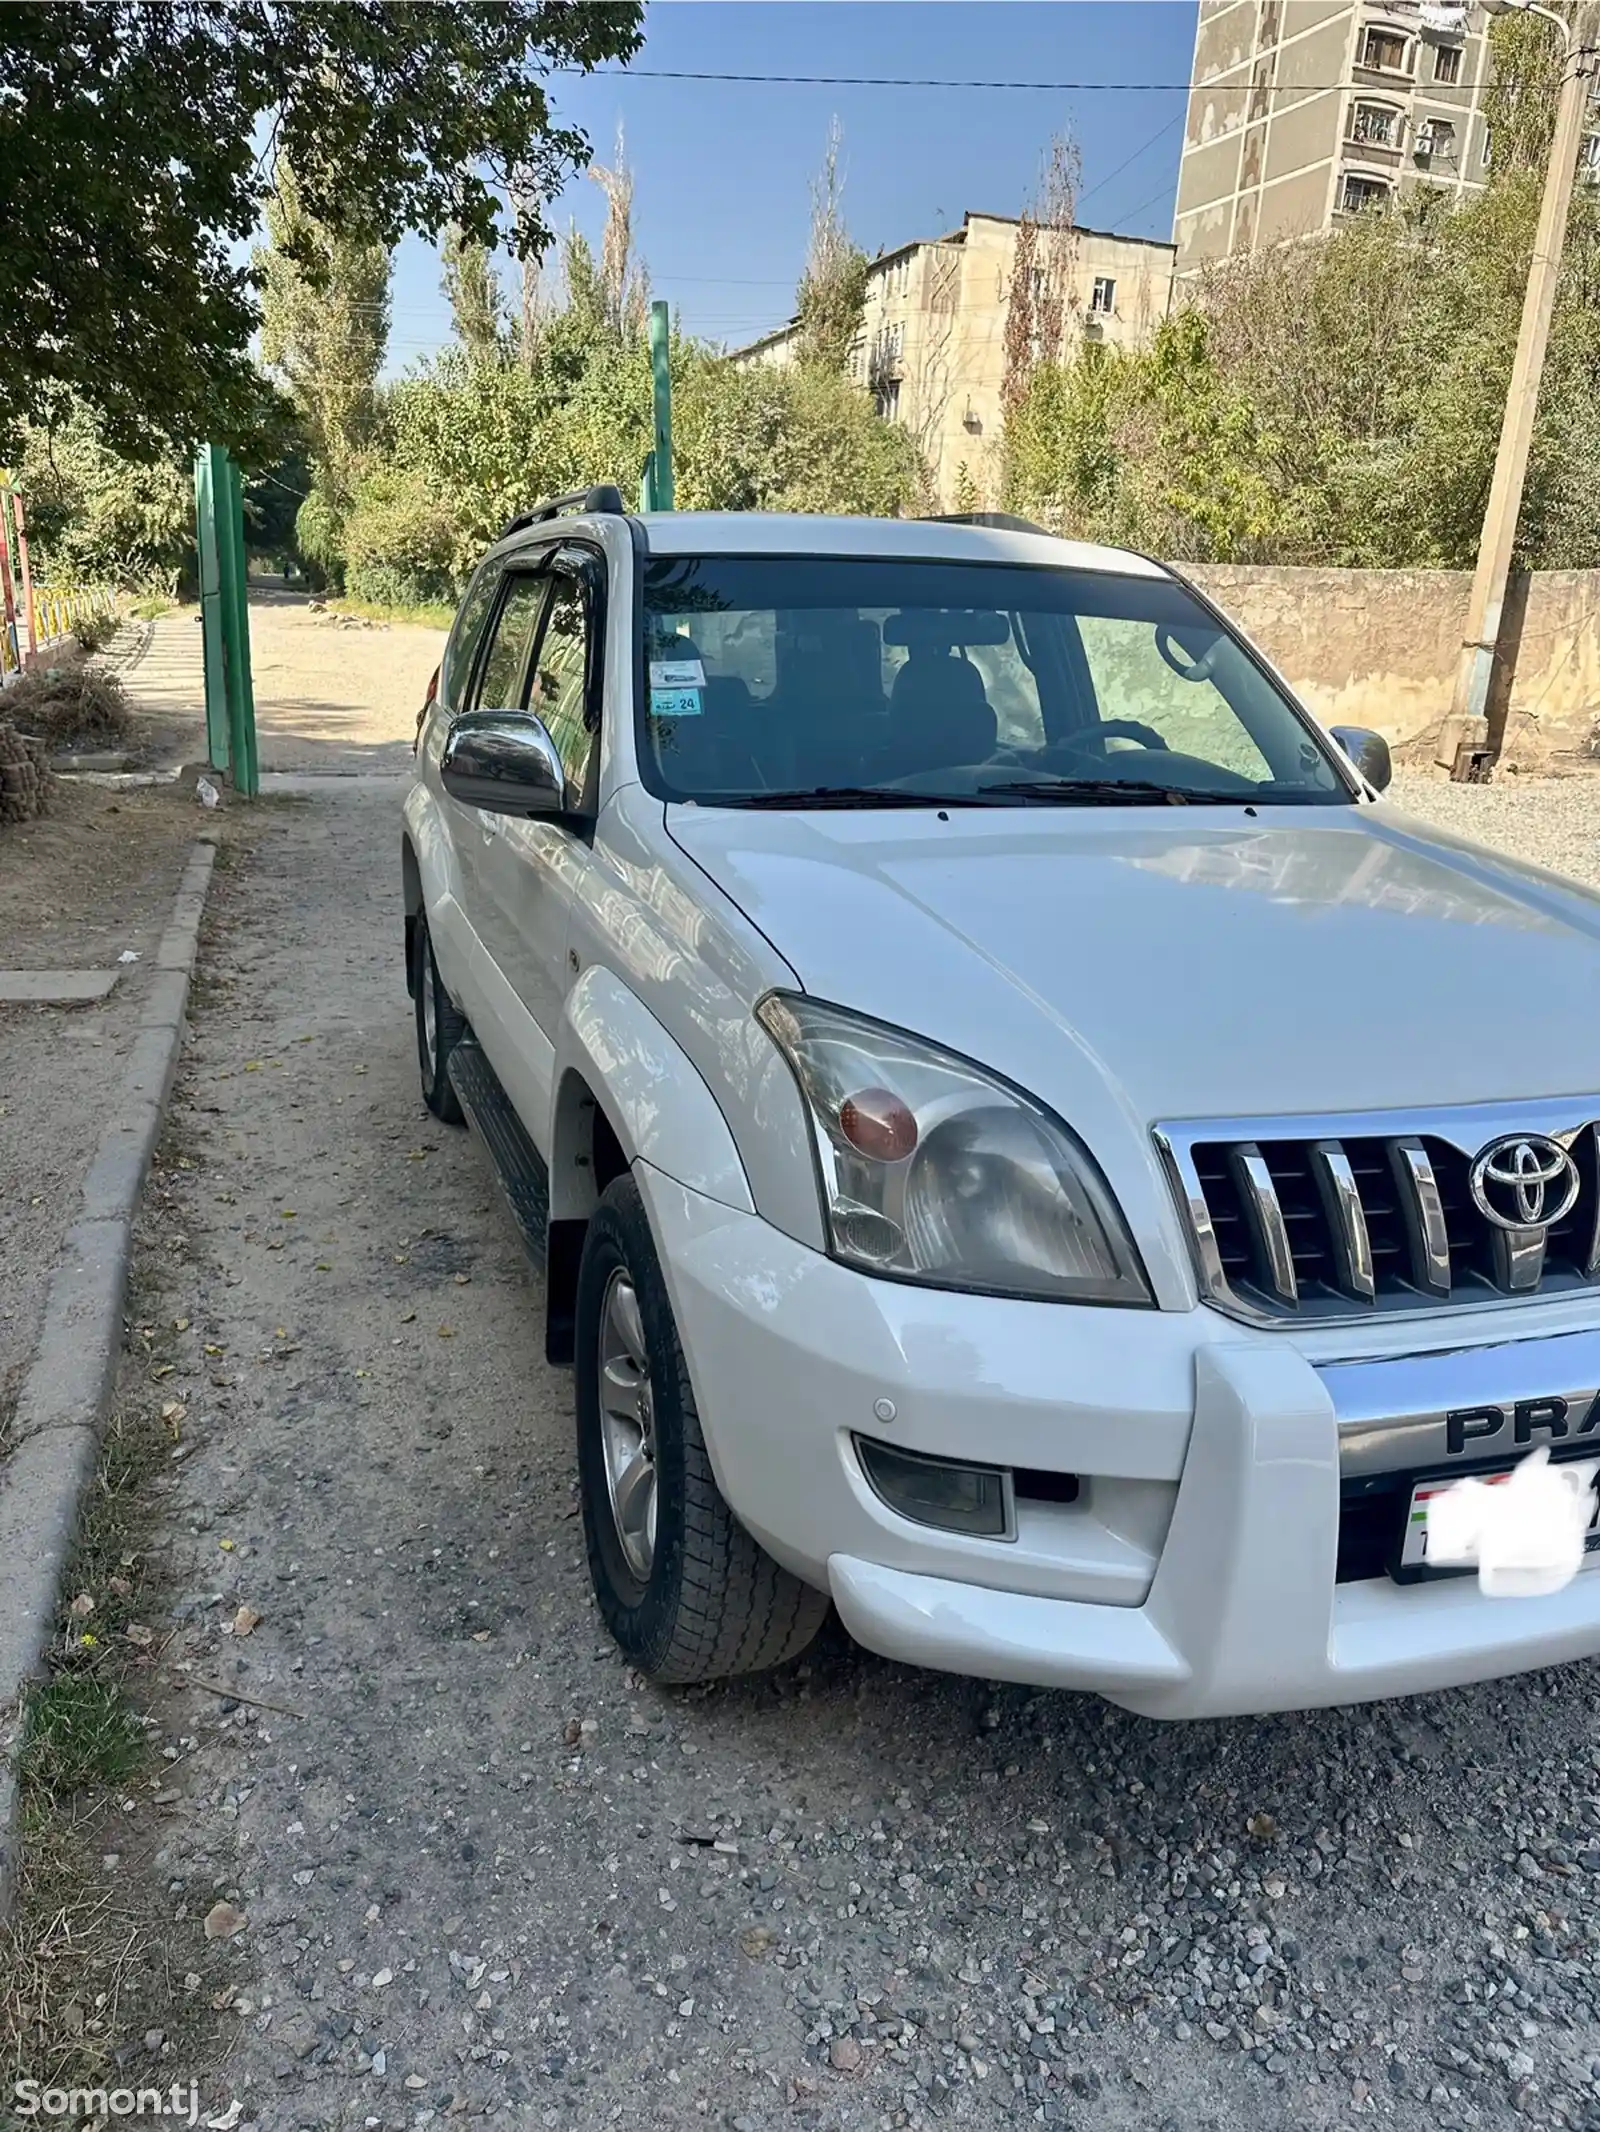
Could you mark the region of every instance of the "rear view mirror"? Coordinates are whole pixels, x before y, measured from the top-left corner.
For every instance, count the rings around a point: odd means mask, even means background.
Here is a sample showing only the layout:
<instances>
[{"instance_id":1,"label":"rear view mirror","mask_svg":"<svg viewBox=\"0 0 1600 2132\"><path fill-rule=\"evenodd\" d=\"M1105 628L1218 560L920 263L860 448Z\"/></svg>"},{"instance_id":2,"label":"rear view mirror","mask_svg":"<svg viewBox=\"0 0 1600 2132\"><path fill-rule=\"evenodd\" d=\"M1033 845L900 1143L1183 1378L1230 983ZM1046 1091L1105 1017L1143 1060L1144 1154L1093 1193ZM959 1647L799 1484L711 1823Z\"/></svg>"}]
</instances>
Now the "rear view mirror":
<instances>
[{"instance_id":1,"label":"rear view mirror","mask_svg":"<svg viewBox=\"0 0 1600 2132\"><path fill-rule=\"evenodd\" d=\"M1371 729L1343 725L1330 728L1331 735L1369 785L1376 791L1385 791L1392 779L1392 762L1388 744L1382 735Z\"/></svg>"},{"instance_id":2,"label":"rear view mirror","mask_svg":"<svg viewBox=\"0 0 1600 2132\"><path fill-rule=\"evenodd\" d=\"M460 803L487 812L526 816L560 815L566 811L566 776L558 750L541 720L530 712L505 709L471 712L460 717L452 724L440 762L440 777L447 793Z\"/></svg>"}]
</instances>

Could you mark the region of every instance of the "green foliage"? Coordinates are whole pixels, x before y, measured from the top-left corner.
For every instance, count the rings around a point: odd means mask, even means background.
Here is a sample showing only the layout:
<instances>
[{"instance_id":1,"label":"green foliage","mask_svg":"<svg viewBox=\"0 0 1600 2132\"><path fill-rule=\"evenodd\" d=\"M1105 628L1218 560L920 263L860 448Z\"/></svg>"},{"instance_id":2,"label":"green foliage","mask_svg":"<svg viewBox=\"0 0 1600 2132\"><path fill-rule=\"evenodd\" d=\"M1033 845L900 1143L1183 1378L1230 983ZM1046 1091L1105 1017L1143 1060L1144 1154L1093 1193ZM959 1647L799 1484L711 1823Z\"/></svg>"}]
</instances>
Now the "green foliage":
<instances>
[{"instance_id":1,"label":"green foliage","mask_svg":"<svg viewBox=\"0 0 1600 2132\"><path fill-rule=\"evenodd\" d=\"M32 569L40 582L115 583L133 589L173 584L193 543L193 488L188 465L168 460L145 466L128 460L110 448L92 411L80 403L61 403L54 425L28 428L14 473L27 508Z\"/></svg>"},{"instance_id":2,"label":"green foliage","mask_svg":"<svg viewBox=\"0 0 1600 2132\"><path fill-rule=\"evenodd\" d=\"M298 411L319 482L335 503L345 503L377 427L377 380L388 338L390 258L383 244L346 237L308 212L300 180L286 160L280 158L278 190L266 208L269 244L255 255L262 293L261 358L285 382Z\"/></svg>"},{"instance_id":3,"label":"green foliage","mask_svg":"<svg viewBox=\"0 0 1600 2132\"><path fill-rule=\"evenodd\" d=\"M1515 174L1533 172L1542 177L1548 161L1565 61L1564 41L1552 23L1524 13L1510 13L1491 20L1489 27L1490 76L1482 108L1492 136L1491 187Z\"/></svg>"},{"instance_id":4,"label":"green foliage","mask_svg":"<svg viewBox=\"0 0 1600 2132\"><path fill-rule=\"evenodd\" d=\"M477 243L494 243L499 200L486 171L519 206L512 249L537 254L547 239L535 202L552 199L589 152L581 132L555 124L544 85L553 66L592 67L636 50L642 9L632 0L577 6L546 0L487 0L397 8L372 0L311 7L274 0L101 0L86 8L16 0L5 8L5 85L0 125L0 462L13 457L21 422L41 419L61 387L93 400L115 448L155 460L208 436L255 460L271 402L248 350L258 319L251 268L239 255L273 186L262 139L299 174L304 212L345 241L388 249L407 228L435 235L452 222Z\"/></svg>"},{"instance_id":5,"label":"green foliage","mask_svg":"<svg viewBox=\"0 0 1600 2132\"><path fill-rule=\"evenodd\" d=\"M801 364L841 376L846 371L852 347L861 330L870 262L848 236L842 215L841 131L837 120L833 121L822 171L813 187L813 214L807 259L797 292L798 353Z\"/></svg>"},{"instance_id":6,"label":"green foliage","mask_svg":"<svg viewBox=\"0 0 1600 2132\"><path fill-rule=\"evenodd\" d=\"M1429 194L1392 213L1368 215L1320 240L1233 261L1203 279L1196 295L1161 326L1146 352L1085 348L1036 372L1005 425L1004 478L1007 505L1075 533L1181 559L1471 568L1492 472L1538 209L1538 178L1515 170L1459 211ZM1592 477L1600 426L1600 202L1584 187L1575 201L1519 530L1519 560L1533 567L1600 565L1600 488Z\"/></svg>"},{"instance_id":7,"label":"green foliage","mask_svg":"<svg viewBox=\"0 0 1600 2132\"><path fill-rule=\"evenodd\" d=\"M458 225L452 224L441 247L443 293L450 305L456 336L467 353L478 360L498 360L507 348L507 329L502 292L486 246L465 236Z\"/></svg>"}]
</instances>

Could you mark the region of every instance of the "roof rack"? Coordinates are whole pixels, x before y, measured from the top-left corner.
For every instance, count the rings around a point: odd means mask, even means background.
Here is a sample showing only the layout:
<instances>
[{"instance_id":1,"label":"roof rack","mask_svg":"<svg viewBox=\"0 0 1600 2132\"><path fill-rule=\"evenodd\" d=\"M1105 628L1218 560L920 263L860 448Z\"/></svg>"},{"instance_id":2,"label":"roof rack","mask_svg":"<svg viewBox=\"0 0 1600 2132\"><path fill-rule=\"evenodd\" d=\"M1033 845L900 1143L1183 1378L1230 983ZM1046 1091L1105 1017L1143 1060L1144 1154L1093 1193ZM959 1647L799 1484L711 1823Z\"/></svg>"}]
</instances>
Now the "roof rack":
<instances>
[{"instance_id":1,"label":"roof rack","mask_svg":"<svg viewBox=\"0 0 1600 2132\"><path fill-rule=\"evenodd\" d=\"M500 538L505 539L518 532L568 513L616 516L624 515L625 507L620 490L613 484L597 484L585 490L571 492L548 500L514 518L505 528Z\"/></svg>"},{"instance_id":2,"label":"roof rack","mask_svg":"<svg viewBox=\"0 0 1600 2132\"><path fill-rule=\"evenodd\" d=\"M922 522L970 525L1002 530L1040 534L1050 537L1047 529L1033 522L1011 514L979 511L975 512L944 514L925 514Z\"/></svg>"}]
</instances>

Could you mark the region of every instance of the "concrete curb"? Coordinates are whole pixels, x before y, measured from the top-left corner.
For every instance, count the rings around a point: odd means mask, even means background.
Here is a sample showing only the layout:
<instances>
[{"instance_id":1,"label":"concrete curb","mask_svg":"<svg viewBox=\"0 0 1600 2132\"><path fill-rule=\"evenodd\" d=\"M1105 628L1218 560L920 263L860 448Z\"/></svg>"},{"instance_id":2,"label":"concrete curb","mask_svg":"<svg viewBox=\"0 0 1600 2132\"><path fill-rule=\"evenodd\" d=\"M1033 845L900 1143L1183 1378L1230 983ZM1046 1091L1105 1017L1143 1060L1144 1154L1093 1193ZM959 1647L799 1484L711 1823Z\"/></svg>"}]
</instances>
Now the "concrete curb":
<instances>
[{"instance_id":1,"label":"concrete curb","mask_svg":"<svg viewBox=\"0 0 1600 2132\"><path fill-rule=\"evenodd\" d=\"M155 959L153 979L115 1109L105 1125L83 1189L80 1211L51 1278L40 1336L16 1405L8 1455L0 1459L0 1919L9 1911L18 1869L18 1790L15 1770L24 1694L54 1633L61 1583L75 1541L79 1503L94 1471L104 1414L118 1363L133 1224L183 1043L187 996L215 854L215 844L199 841L192 852Z\"/></svg>"}]
</instances>

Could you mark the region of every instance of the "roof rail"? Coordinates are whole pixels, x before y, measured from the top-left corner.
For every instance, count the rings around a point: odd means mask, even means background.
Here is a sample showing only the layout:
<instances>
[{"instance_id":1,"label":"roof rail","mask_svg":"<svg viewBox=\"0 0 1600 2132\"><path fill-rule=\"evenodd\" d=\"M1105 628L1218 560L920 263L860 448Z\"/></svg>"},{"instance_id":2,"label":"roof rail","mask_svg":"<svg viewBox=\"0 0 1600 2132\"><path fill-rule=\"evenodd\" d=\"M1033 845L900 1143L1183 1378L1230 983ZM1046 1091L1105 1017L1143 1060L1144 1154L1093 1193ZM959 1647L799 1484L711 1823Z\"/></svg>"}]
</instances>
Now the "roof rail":
<instances>
[{"instance_id":1,"label":"roof rail","mask_svg":"<svg viewBox=\"0 0 1600 2132\"><path fill-rule=\"evenodd\" d=\"M1048 529L1034 522L1012 514L979 511L975 512L944 514L924 514L922 522L970 525L996 529L1040 534L1051 538Z\"/></svg>"},{"instance_id":2,"label":"roof rail","mask_svg":"<svg viewBox=\"0 0 1600 2132\"><path fill-rule=\"evenodd\" d=\"M624 515L625 507L620 490L613 484L597 484L585 490L571 492L548 500L514 518L505 528L500 538L504 539L530 527L568 513L614 516Z\"/></svg>"}]
</instances>

